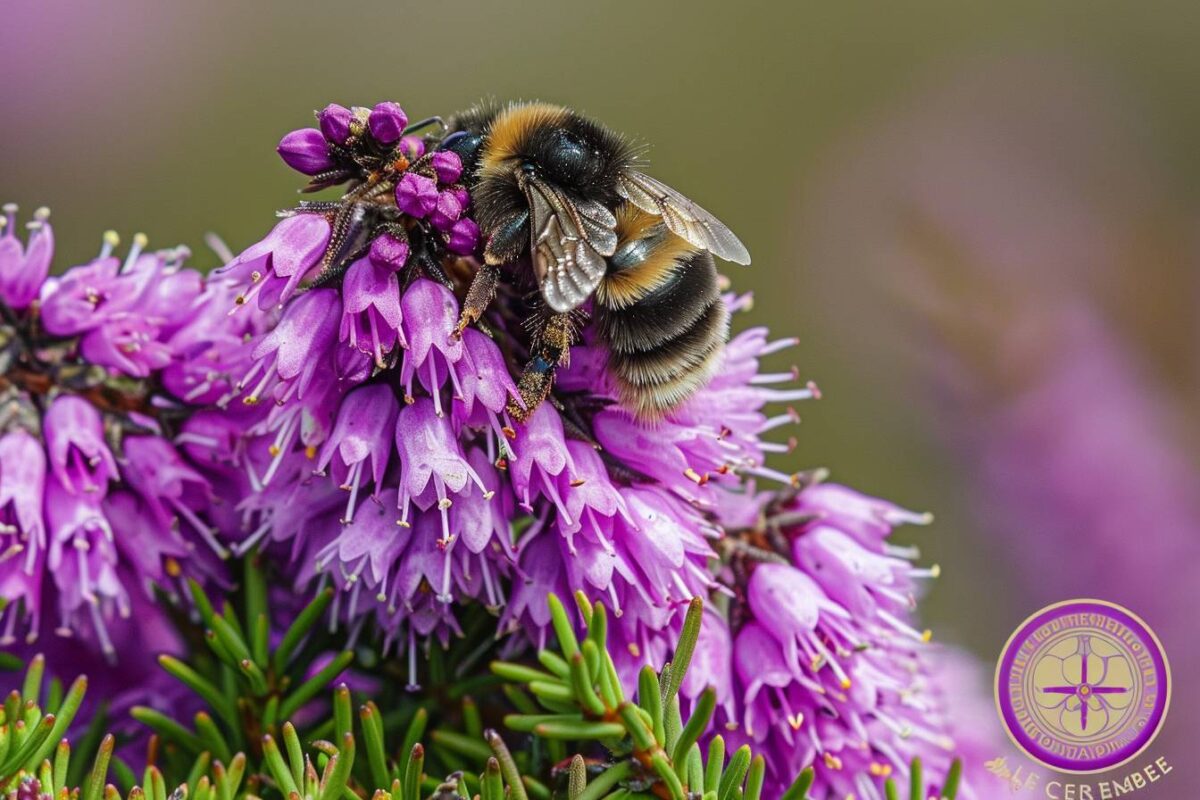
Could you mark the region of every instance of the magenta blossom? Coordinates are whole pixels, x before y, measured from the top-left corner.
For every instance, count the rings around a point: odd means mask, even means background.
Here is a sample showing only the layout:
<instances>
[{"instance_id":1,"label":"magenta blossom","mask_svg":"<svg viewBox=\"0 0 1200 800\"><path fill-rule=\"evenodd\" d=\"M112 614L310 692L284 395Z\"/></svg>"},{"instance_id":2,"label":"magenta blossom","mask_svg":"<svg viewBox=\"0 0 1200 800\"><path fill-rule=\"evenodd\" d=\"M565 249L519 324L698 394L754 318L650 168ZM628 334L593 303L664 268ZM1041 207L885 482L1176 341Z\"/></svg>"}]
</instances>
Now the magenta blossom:
<instances>
[{"instance_id":1,"label":"magenta blossom","mask_svg":"<svg viewBox=\"0 0 1200 800\"><path fill-rule=\"evenodd\" d=\"M2 324L8 362L3 399L7 411L0 426L0 584L9 603L0 615L0 641L7 645L22 637L33 642L48 631L77 636L116 659L118 646L111 631L158 588L179 600L178 580L185 575L204 581L216 573L225 550L214 535L216 502L210 481L172 439L191 399L208 393L188 388L201 373L212 388L223 363L207 357L203 374L192 360L216 339L231 346L250 329L230 330L225 314L204 313L207 308L229 306L233 288L181 267L187 251L144 252L145 237L137 235L126 259L114 257L115 235L108 235L97 259L47 279L51 242L45 213L38 213L34 234L19 273L7 273L8 245L0 243L0 299L7 309ZM36 284L14 294L9 278ZM222 355L229 367L238 365L235 355Z\"/></svg>"},{"instance_id":2,"label":"magenta blossom","mask_svg":"<svg viewBox=\"0 0 1200 800\"><path fill-rule=\"evenodd\" d=\"M313 236L300 281L245 310L262 324L251 340L233 438L219 431L198 432L194 448L246 479L233 548L265 547L302 591L330 585L337 589L333 621L362 636L376 630L385 649L407 650L410 686L418 683L417 644L459 634L459 608L473 602L494 611L507 650L545 644L552 634L544 600L548 592L603 600L613 612L608 629L621 679L632 687L643 664L663 664L694 596L713 600L697 657L718 689L718 722L732 738L768 751L770 795L810 760L819 768L814 795L880 797L885 776L904 773L912 756L923 757L934 780L943 777L953 746L938 697L922 691L930 649L912 614L919 583L937 572L912 566L915 553L887 541L895 524L925 520L889 504L772 467L768 459L794 445L779 433L798 419L790 405L820 396L815 384L798 382L796 370L764 371L762 362L797 344L754 327L733 335L704 386L653 426L625 407L608 367L609 354L581 309L577 341L558 370L548 398L519 423L506 410L520 399L515 380L534 346L540 308L505 277L478 325L460 326L469 278L480 269L470 194L457 184L465 166L434 134L418 138L377 107L346 122L337 107L322 113L320 132L333 166L309 185L323 187L351 180L361 162L377 166L369 187L383 202L362 204L363 183L334 203L302 205L296 213L338 230L322 248ZM286 242L274 233L233 261L242 266L271 263ZM750 297L730 294L722 299L730 313L748 309ZM682 696L690 705L707 680L690 679ZM315 135L295 136L317 151Z\"/></svg>"}]
</instances>

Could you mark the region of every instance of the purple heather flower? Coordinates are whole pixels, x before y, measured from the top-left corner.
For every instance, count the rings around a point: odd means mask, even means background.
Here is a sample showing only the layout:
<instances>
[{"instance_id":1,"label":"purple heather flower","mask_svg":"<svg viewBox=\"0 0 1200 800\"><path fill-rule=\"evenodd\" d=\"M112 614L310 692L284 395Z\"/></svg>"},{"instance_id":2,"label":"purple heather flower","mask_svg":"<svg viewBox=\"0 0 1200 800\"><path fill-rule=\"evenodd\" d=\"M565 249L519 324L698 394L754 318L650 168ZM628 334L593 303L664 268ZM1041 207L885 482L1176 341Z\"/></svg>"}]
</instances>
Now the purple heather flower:
<instances>
[{"instance_id":1,"label":"purple heather flower","mask_svg":"<svg viewBox=\"0 0 1200 800\"><path fill-rule=\"evenodd\" d=\"M338 144L345 144L351 135L351 123L354 118L353 111L333 102L317 113L317 119L322 135L330 142Z\"/></svg>"},{"instance_id":2,"label":"purple heather flower","mask_svg":"<svg viewBox=\"0 0 1200 800\"><path fill-rule=\"evenodd\" d=\"M913 628L910 615L919 581L937 575L937 569L916 568L907 561L914 553L885 541L894 524L928 520L842 486L820 483L803 489L783 507L770 510L778 516L778 530L791 551L781 554L789 563L751 562L731 631L717 631L717 639L730 636L733 644L722 666L709 666L712 673L731 672L730 694L718 696L728 738L749 743L766 755L771 785L781 792L791 775L810 762L816 766L818 795L880 797L882 776L903 777L910 759L920 755L931 775L944 775L955 747L945 712L946 698L928 688L936 660L926 633ZM684 693L693 697L700 686L693 684ZM723 620L705 620L706 624L724 625Z\"/></svg>"},{"instance_id":3,"label":"purple heather flower","mask_svg":"<svg viewBox=\"0 0 1200 800\"><path fill-rule=\"evenodd\" d=\"M264 239L248 248L235 259L214 273L228 278L231 282L247 287L236 299L238 306L257 299L258 307L265 310L285 301L306 282L315 277L330 239L331 231L329 221L319 214L299 213L282 219Z\"/></svg>"},{"instance_id":4,"label":"purple heather flower","mask_svg":"<svg viewBox=\"0 0 1200 800\"><path fill-rule=\"evenodd\" d=\"M453 431L450 419L437 412L431 399L423 398L405 407L399 414L395 430L395 442L401 463L399 504L399 525L408 525L414 501L423 511L436 504L446 529L446 511L453 503L449 495L462 493L468 482L472 482L483 491L482 481L463 455Z\"/></svg>"},{"instance_id":5,"label":"purple heather flower","mask_svg":"<svg viewBox=\"0 0 1200 800\"><path fill-rule=\"evenodd\" d=\"M99 411L91 404L77 396L61 395L51 403L44 420L44 432L51 468L62 487L73 493L93 493L102 497L109 481L116 478L118 470L115 460L104 439L103 423Z\"/></svg>"},{"instance_id":6,"label":"purple heather flower","mask_svg":"<svg viewBox=\"0 0 1200 800\"><path fill-rule=\"evenodd\" d=\"M307 175L316 175L331 169L334 165L328 151L328 144L320 129L306 128L290 132L282 138L276 151L289 167Z\"/></svg>"},{"instance_id":7,"label":"purple heather flower","mask_svg":"<svg viewBox=\"0 0 1200 800\"><path fill-rule=\"evenodd\" d=\"M384 358L398 343L405 344L401 339L401 325L402 315L399 280L394 268L386 262L381 266L376 262L374 246L371 257L357 260L349 268L344 278L342 294L344 306L339 331L339 339L372 356L377 367L384 368ZM393 249L385 245L380 250Z\"/></svg>"},{"instance_id":8,"label":"purple heather flower","mask_svg":"<svg viewBox=\"0 0 1200 800\"><path fill-rule=\"evenodd\" d=\"M0 552L0 560L11 558L24 551L24 555L18 560L24 562L26 571L31 571L35 560L46 544L40 499L44 489L47 470L45 454L40 443L25 430L15 429L0 436L0 536L4 537Z\"/></svg>"},{"instance_id":9,"label":"purple heather flower","mask_svg":"<svg viewBox=\"0 0 1200 800\"><path fill-rule=\"evenodd\" d=\"M449 377L457 387L461 384L456 368L464 353L462 339L453 336L459 313L458 304L452 293L443 286L425 279L417 279L406 292L400 302L403 313L402 336L407 344L399 374L399 380L407 399L414 396L414 377L432 395L435 409L439 416L443 413L440 388Z\"/></svg>"},{"instance_id":10,"label":"purple heather flower","mask_svg":"<svg viewBox=\"0 0 1200 800\"><path fill-rule=\"evenodd\" d=\"M432 178L412 172L406 172L396 185L395 194L397 208L403 213L419 219L425 218L436 208L439 198L439 194L436 181Z\"/></svg>"},{"instance_id":11,"label":"purple heather flower","mask_svg":"<svg viewBox=\"0 0 1200 800\"><path fill-rule=\"evenodd\" d=\"M56 278L42 278L28 293L39 301L26 307L7 296L3 335L24 368L9 370L3 396L6 413L0 425L0 583L10 603L0 614L0 639L9 644L21 636L32 642L52 630L119 657L112 632L137 604L158 589L178 600L178 580L185 574L206 582L219 567L215 556L225 552L213 534L217 506L209 480L172 439L195 398L216 399L230 391L227 382L216 381L216 372L239 365L241 339L258 331L249 319L232 325L223 310L235 295L231 285L182 268L186 249L144 253L145 236L137 235L126 259L115 258L116 234L107 234L99 257ZM212 359L215 340L239 354Z\"/></svg>"},{"instance_id":12,"label":"purple heather flower","mask_svg":"<svg viewBox=\"0 0 1200 800\"><path fill-rule=\"evenodd\" d=\"M303 294L286 310L276 327L261 338L251 353L254 365L240 382L242 386L254 385L245 400L249 403L256 403L270 391L274 391L277 399L283 399L283 395L292 393L301 398L316 379L328 373L329 365L321 356L331 354L336 337L342 310L338 292L331 289L317 289Z\"/></svg>"},{"instance_id":13,"label":"purple heather flower","mask_svg":"<svg viewBox=\"0 0 1200 800\"><path fill-rule=\"evenodd\" d=\"M120 318L87 332L80 341L80 350L85 359L91 362L114 367L127 374L137 377L147 377L152 371L159 370L171 363L173 352L168 343L159 339L160 329L148 318L123 314Z\"/></svg>"},{"instance_id":14,"label":"purple heather flower","mask_svg":"<svg viewBox=\"0 0 1200 800\"><path fill-rule=\"evenodd\" d=\"M133 281L120 279L121 263L118 259L106 256L72 270L55 281L43 284L42 290L47 293L41 303L41 322L50 333L63 336L75 335L96 328L129 309L138 292L139 286Z\"/></svg>"},{"instance_id":15,"label":"purple heather flower","mask_svg":"<svg viewBox=\"0 0 1200 800\"><path fill-rule=\"evenodd\" d=\"M381 488L391 454L399 404L391 387L381 384L362 386L347 394L339 409L336 422L317 459L316 469L323 472L333 463L332 476L340 488L350 492L343 520L348 523L354 519L360 487L373 482L377 493Z\"/></svg>"},{"instance_id":16,"label":"purple heather flower","mask_svg":"<svg viewBox=\"0 0 1200 800\"><path fill-rule=\"evenodd\" d=\"M53 231L48 221L49 211L43 208L37 211L33 222L29 223L29 238L24 246L17 237L16 205L8 204L3 207L4 216L0 218L0 228L4 229L0 240L0 296L6 304L15 309L25 309L36 299L42 283L47 277L54 247Z\"/></svg>"},{"instance_id":17,"label":"purple heather flower","mask_svg":"<svg viewBox=\"0 0 1200 800\"><path fill-rule=\"evenodd\" d=\"M388 101L377 104L370 112L368 118L368 126L372 137L382 145L389 146L399 141L408 122L406 114L400 106L393 102Z\"/></svg>"}]
</instances>

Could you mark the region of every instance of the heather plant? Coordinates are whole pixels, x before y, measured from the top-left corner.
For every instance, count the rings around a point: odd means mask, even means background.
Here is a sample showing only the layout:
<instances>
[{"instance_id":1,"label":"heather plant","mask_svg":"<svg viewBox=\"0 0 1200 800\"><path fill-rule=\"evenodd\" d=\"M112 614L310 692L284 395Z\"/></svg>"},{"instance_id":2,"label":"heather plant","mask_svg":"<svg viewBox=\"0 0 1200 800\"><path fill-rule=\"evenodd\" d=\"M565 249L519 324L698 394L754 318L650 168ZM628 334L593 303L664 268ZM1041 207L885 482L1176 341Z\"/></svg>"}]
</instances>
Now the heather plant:
<instances>
[{"instance_id":1,"label":"heather plant","mask_svg":"<svg viewBox=\"0 0 1200 800\"><path fill-rule=\"evenodd\" d=\"M315 127L285 135L278 153L317 190L331 189L363 165L387 171L387 180L349 190L383 200L361 215L339 201L315 200L284 211L272 230L208 277L184 268L185 250L146 253L142 236L122 260L110 235L96 260L49 278L52 231L40 211L25 244L13 236L15 209L0 245L4 417L0 417L0 622L9 660L31 659L23 688L8 700L0 733L0 782L23 797L193 794L218 800L265 797L360 800L440 798L736 800L895 796L895 783L910 783L915 797L959 794L953 719L932 677L938 653L913 613L918 595L939 568L918 566L919 550L890 541L895 528L930 518L831 482L823 469L783 473L769 459L794 448L795 404L820 395L794 368L770 371L766 365L799 342L740 324L691 398L651 424L625 405L609 371L607 346L582 310L573 317L577 338L544 403L525 415L516 377L536 347L527 321L541 311L520 286L503 280L477 322L463 324L483 246L463 163L434 124L411 125L396 103L367 109L324 108ZM84 670L101 691L61 693L60 678ZM736 321L751 309L751 297L726 290L719 301ZM39 709L43 669L50 677L44 717ZM57 745L68 733L83 759Z\"/></svg>"}]
</instances>

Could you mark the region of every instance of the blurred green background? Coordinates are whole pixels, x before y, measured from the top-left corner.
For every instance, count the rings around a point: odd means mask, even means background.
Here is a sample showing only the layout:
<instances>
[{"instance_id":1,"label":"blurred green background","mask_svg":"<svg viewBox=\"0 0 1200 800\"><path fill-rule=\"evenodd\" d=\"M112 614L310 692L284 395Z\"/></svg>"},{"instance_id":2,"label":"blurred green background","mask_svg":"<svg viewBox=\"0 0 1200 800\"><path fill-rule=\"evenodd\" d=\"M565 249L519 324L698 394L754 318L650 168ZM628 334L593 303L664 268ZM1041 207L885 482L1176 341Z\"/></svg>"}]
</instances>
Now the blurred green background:
<instances>
[{"instance_id":1,"label":"blurred green background","mask_svg":"<svg viewBox=\"0 0 1200 800\"><path fill-rule=\"evenodd\" d=\"M1194 101L1200 54L1194 43L1200 9L1195 3L757 3L457 2L256 3L54 2L5 4L0 32L2 199L52 207L61 268L92 256L105 228L149 233L153 245L187 243L202 267L216 263L202 236L215 231L236 251L269 229L275 209L291 204L299 181L272 152L283 132L312 123L310 112L331 101L362 105L395 98L415 117L452 112L484 96L545 99L572 105L650 144L651 171L713 210L749 244L755 265L728 270L737 288L757 292L753 320L802 342L786 356L824 389L825 400L801 408L804 419L788 468L827 465L837 479L938 515L933 528L908 536L945 569L924 610L938 636L966 642L988 662L1031 605L1008 589L1014 565L982 531L977 514L963 498L966 473L960 455L938 435L939 417L903 369L871 352L871 337L888 338L869 308L847 299L862 287L823 279L850 265L812 255L824 183L852 143L894 112L982 60L1056 57L1102 78L1156 169L1156 204L1170 211L1173 249L1186 256L1193 247L1187 231L1199 173L1200 105ZM1196 299L1192 262L1183 256L1162 269L1130 268L1138 299L1118 321L1144 343L1181 393L1194 390L1194 335L1183 328Z\"/></svg>"}]
</instances>

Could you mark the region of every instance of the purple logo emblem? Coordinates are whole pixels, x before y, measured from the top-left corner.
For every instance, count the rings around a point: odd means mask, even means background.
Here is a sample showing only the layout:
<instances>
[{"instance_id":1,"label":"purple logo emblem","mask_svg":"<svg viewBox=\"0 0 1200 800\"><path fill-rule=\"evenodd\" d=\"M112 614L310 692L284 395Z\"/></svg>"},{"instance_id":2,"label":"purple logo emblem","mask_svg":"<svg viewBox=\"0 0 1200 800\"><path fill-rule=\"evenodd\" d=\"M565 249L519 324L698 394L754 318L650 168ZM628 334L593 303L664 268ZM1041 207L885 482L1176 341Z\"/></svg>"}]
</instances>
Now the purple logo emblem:
<instances>
[{"instance_id":1,"label":"purple logo emblem","mask_svg":"<svg viewBox=\"0 0 1200 800\"><path fill-rule=\"evenodd\" d=\"M1140 618L1116 604L1085 598L1052 605L1031 616L1017 629L1003 650L996 674L996 699L1002 722L1016 745L1036 761L1062 772L1089 773L1112 769L1136 757L1151 743L1164 721L1170 698L1170 672L1160 641Z\"/></svg>"}]
</instances>

